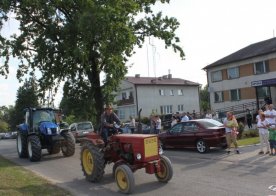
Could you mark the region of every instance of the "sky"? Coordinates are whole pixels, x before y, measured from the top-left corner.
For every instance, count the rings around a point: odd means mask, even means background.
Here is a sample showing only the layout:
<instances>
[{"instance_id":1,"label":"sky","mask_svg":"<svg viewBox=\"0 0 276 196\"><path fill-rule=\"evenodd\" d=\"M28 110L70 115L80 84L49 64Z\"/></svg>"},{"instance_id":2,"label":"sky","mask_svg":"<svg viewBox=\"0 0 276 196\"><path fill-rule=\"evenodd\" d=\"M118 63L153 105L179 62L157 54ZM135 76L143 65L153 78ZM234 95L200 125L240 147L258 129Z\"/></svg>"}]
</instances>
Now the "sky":
<instances>
[{"instance_id":1,"label":"sky","mask_svg":"<svg viewBox=\"0 0 276 196\"><path fill-rule=\"evenodd\" d=\"M170 4L161 4L159 3L154 6L154 11L162 11L163 15L177 18L180 23L180 25L175 34L180 38L180 45L183 49L185 53L185 60L181 60L179 53L174 53L172 48L165 49L163 42L155 38L147 39L143 48L135 48L136 54L131 58L127 64L129 68L127 76L133 76L137 73L144 77L158 77L171 73L174 78L180 78L196 82L205 86L207 82L206 72L202 68L240 49L257 42L272 38L276 32L276 0L170 0ZM16 78L16 73L17 65L15 60L10 67L10 72L7 80L0 76L0 106L5 105L14 105L16 98L16 92L20 85ZM10 20L3 29L2 34L5 34L16 31L16 23ZM61 89L55 99L55 105L58 105L63 93Z\"/></svg>"}]
</instances>

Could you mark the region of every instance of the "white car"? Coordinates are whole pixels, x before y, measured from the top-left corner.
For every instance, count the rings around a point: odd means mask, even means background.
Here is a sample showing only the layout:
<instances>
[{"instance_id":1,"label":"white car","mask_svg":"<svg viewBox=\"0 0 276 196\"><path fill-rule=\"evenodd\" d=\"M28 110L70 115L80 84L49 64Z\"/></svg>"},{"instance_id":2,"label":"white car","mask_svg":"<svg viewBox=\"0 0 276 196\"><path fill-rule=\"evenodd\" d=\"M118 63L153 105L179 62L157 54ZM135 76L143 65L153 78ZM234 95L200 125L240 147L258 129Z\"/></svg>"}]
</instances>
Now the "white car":
<instances>
[{"instance_id":1,"label":"white car","mask_svg":"<svg viewBox=\"0 0 276 196\"><path fill-rule=\"evenodd\" d=\"M76 142L79 142L81 137L82 138L86 136L86 135L94 131L94 128L91 122L90 121L86 121L84 122L80 122L74 123L69 126L69 130L71 131L74 136L76 140Z\"/></svg>"}]
</instances>

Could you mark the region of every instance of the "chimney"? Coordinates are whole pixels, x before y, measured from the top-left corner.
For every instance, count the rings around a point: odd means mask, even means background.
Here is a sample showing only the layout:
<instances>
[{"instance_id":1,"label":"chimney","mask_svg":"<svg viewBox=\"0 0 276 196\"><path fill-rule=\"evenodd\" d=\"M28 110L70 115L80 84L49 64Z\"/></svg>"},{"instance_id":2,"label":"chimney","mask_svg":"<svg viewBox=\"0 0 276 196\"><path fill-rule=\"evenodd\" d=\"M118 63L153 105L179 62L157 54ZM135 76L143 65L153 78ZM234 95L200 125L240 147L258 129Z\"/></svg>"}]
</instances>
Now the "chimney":
<instances>
[{"instance_id":1,"label":"chimney","mask_svg":"<svg viewBox=\"0 0 276 196\"><path fill-rule=\"evenodd\" d=\"M167 79L168 77L168 75L163 75L163 79Z\"/></svg>"},{"instance_id":2,"label":"chimney","mask_svg":"<svg viewBox=\"0 0 276 196\"><path fill-rule=\"evenodd\" d=\"M172 79L172 76L170 68L168 71L168 79Z\"/></svg>"},{"instance_id":3,"label":"chimney","mask_svg":"<svg viewBox=\"0 0 276 196\"><path fill-rule=\"evenodd\" d=\"M140 78L140 74L135 74L135 78Z\"/></svg>"}]
</instances>

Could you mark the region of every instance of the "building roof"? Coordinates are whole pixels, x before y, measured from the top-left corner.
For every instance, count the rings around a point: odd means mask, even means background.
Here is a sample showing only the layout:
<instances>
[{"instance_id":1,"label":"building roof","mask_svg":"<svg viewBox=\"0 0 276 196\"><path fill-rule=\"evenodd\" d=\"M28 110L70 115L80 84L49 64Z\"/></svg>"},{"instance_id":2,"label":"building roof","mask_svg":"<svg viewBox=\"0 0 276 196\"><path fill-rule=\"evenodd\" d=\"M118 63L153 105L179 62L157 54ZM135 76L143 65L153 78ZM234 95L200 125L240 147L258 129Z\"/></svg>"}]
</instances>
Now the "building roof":
<instances>
[{"instance_id":1,"label":"building roof","mask_svg":"<svg viewBox=\"0 0 276 196\"><path fill-rule=\"evenodd\" d=\"M239 61L244 60L255 57L272 53L276 52L276 38L273 38L252 44L233 53L211 64L210 64L203 68L203 69L207 69L215 67L222 65Z\"/></svg>"},{"instance_id":2,"label":"building roof","mask_svg":"<svg viewBox=\"0 0 276 196\"><path fill-rule=\"evenodd\" d=\"M173 78L169 76L157 77L159 78L153 77L143 77L137 76L133 77L131 76L127 76L125 80L133 84L138 85L179 85L194 86L198 86L201 84L190 81L178 78Z\"/></svg>"}]
</instances>

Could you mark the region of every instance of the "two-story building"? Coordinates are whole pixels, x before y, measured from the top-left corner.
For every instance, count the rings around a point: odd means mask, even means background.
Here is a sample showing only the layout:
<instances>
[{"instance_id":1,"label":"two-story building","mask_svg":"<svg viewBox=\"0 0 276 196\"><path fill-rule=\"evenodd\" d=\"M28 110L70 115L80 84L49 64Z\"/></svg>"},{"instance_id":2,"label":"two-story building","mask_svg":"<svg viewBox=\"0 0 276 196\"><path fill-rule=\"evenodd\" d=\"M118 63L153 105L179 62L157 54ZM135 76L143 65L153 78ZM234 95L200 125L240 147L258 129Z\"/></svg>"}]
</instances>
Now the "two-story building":
<instances>
[{"instance_id":1,"label":"two-story building","mask_svg":"<svg viewBox=\"0 0 276 196\"><path fill-rule=\"evenodd\" d=\"M276 102L276 38L272 38L267 40L252 44L233 53L203 68L207 73L208 88L210 96L210 104L212 109L217 111L226 108L232 109L230 108L232 107L245 105L244 109L255 109L263 106L265 97L270 97L275 104Z\"/></svg>"},{"instance_id":2,"label":"two-story building","mask_svg":"<svg viewBox=\"0 0 276 196\"><path fill-rule=\"evenodd\" d=\"M119 118L124 121L129 120L129 117L132 116L137 118L140 108L141 110L141 117L148 117L152 114L169 114L177 112L191 112L194 110L199 113L199 92L200 84L186 80L177 78L172 78L171 74L156 78L154 77L142 77L138 74L134 77L127 77L123 80L121 82L119 90L117 93L116 100L117 105L115 107L118 113Z\"/></svg>"}]
</instances>

